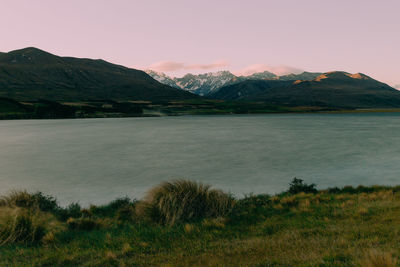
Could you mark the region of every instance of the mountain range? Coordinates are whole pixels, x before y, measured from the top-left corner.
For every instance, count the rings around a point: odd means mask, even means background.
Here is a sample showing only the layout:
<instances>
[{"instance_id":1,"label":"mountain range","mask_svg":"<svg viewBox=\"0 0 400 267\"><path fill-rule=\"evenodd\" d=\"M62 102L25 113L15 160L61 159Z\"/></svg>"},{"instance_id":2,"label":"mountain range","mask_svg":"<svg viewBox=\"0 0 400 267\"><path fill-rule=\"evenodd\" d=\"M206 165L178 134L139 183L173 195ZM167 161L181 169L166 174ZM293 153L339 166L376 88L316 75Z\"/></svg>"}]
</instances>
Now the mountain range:
<instances>
[{"instance_id":1,"label":"mountain range","mask_svg":"<svg viewBox=\"0 0 400 267\"><path fill-rule=\"evenodd\" d=\"M175 77L173 78L168 76L164 73L151 70L146 70L147 73L156 80L167 85L185 90L202 96L206 96L216 92L219 89L225 86L248 80L277 80L281 81L294 80L312 80L323 73L318 73L304 72L300 74L291 74L280 76L267 71L256 73L246 76L237 76L228 71L213 72L195 75L193 74L187 74L180 78Z\"/></svg>"},{"instance_id":2,"label":"mountain range","mask_svg":"<svg viewBox=\"0 0 400 267\"><path fill-rule=\"evenodd\" d=\"M0 97L5 97L21 101L28 101L42 99L62 101L100 100L104 99L121 100L173 100L199 98L196 95L158 82L142 71L117 65L101 60L67 57L60 57L33 47L17 50L6 53L0 53Z\"/></svg>"},{"instance_id":3,"label":"mountain range","mask_svg":"<svg viewBox=\"0 0 400 267\"><path fill-rule=\"evenodd\" d=\"M35 102L39 106L48 106L51 112L56 111L65 114L73 111L71 107L67 109L54 103L70 105L69 102L81 102L80 110L74 110L75 114L82 112L91 116L97 112L119 112L125 114L137 114L144 109L163 109L163 112L181 113L188 109L195 110L201 108L210 113L215 112L216 103L222 103L218 109L239 111L248 110L255 102L278 107L316 107L340 109L369 108L400 108L400 91L361 73L352 74L340 71L324 73L314 73L308 72L278 76L268 71L245 76L236 76L228 71L195 75L189 73L181 78L171 78L164 74L151 71L146 72L114 64L101 60L57 56L36 48L31 47L0 54L0 97L3 108L17 112L24 108L32 113L37 107L28 107L26 102ZM147 102L142 106L137 101ZM98 104L91 103L98 100ZM109 106L108 110L102 109Z\"/></svg>"},{"instance_id":4,"label":"mountain range","mask_svg":"<svg viewBox=\"0 0 400 267\"><path fill-rule=\"evenodd\" d=\"M286 106L314 106L325 107L348 108L379 108L400 107L400 91L397 90L368 76L361 73L352 74L340 71L335 71L322 74L311 80L282 81L280 80L249 80L223 87L217 91L210 94L209 97L223 100L262 101L271 104Z\"/></svg>"}]
</instances>

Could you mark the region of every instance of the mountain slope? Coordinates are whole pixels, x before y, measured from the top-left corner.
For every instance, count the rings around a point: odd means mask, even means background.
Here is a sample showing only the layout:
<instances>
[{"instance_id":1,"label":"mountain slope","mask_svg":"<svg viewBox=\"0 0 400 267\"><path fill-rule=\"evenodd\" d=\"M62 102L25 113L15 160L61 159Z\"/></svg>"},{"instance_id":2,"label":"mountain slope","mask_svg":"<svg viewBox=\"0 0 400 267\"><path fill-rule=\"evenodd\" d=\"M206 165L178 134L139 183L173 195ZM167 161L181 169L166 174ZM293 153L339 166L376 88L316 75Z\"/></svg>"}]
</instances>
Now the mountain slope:
<instances>
[{"instance_id":1,"label":"mountain slope","mask_svg":"<svg viewBox=\"0 0 400 267\"><path fill-rule=\"evenodd\" d=\"M273 104L291 106L314 106L346 108L375 108L400 107L400 92L397 90L385 84L375 80L363 74L351 74L344 72L330 72L325 73L310 81L303 81L299 80L294 82L290 81L280 84L270 83L273 81L246 81L236 84L224 87L209 97L227 100L240 100L263 101Z\"/></svg>"},{"instance_id":2,"label":"mountain slope","mask_svg":"<svg viewBox=\"0 0 400 267\"><path fill-rule=\"evenodd\" d=\"M166 100L196 98L196 96L184 91L161 84L142 71L136 70L113 64L102 60L84 59L68 57L59 57L38 49L32 47L0 54L0 97L6 97L21 100L33 100L40 99L78 101L87 99L140 100Z\"/></svg>"}]
</instances>

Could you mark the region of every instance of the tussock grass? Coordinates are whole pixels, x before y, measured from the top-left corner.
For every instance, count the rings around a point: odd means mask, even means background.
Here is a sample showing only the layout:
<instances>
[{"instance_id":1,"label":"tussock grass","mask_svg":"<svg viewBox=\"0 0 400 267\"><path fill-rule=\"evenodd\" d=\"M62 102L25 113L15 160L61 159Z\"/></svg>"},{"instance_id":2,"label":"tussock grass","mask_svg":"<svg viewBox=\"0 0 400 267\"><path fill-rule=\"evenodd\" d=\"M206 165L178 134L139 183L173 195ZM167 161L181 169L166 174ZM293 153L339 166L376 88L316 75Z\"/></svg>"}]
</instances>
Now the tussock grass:
<instances>
[{"instance_id":1,"label":"tussock grass","mask_svg":"<svg viewBox=\"0 0 400 267\"><path fill-rule=\"evenodd\" d=\"M142 202L138 204L138 210L139 216L149 217L152 221L163 224L172 225L176 223L192 221L198 220L204 218L213 218L226 216L232 208L235 200L229 195L219 190L211 189L209 185L186 180L176 180L172 182L165 182L155 187L149 191Z\"/></svg>"},{"instance_id":2,"label":"tussock grass","mask_svg":"<svg viewBox=\"0 0 400 267\"><path fill-rule=\"evenodd\" d=\"M393 267L398 266L398 260L391 254L392 253L379 251L375 249L371 249L366 253L365 254L365 258L364 258L360 260L360 266L367 267Z\"/></svg>"},{"instance_id":3,"label":"tussock grass","mask_svg":"<svg viewBox=\"0 0 400 267\"><path fill-rule=\"evenodd\" d=\"M39 214L23 210L19 210L14 213L2 218L1 226L0 231L0 246L8 244L20 243L29 244L34 244L40 242L45 235L46 231L45 225L42 219Z\"/></svg>"},{"instance_id":4,"label":"tussock grass","mask_svg":"<svg viewBox=\"0 0 400 267\"><path fill-rule=\"evenodd\" d=\"M0 198L0 206L21 207L30 208L28 207L33 207L36 203L36 201L32 194L30 194L26 191L21 191L13 190L7 195Z\"/></svg>"}]
</instances>

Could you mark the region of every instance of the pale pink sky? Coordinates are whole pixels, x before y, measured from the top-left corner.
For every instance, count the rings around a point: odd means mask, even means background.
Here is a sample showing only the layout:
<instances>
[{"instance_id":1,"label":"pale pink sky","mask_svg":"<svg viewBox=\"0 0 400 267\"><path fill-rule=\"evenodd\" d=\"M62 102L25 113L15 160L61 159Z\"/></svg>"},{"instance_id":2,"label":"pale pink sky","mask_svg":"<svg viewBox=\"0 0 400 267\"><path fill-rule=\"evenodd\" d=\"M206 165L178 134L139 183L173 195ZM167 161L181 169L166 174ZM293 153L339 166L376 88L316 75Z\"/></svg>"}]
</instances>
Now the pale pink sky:
<instances>
[{"instance_id":1,"label":"pale pink sky","mask_svg":"<svg viewBox=\"0 0 400 267\"><path fill-rule=\"evenodd\" d=\"M167 70L168 75L181 75L186 72L199 73L226 69L238 73L268 69L284 72L288 70L326 71L341 70L352 72L361 72L393 85L400 84L400 0L232 0L107 0L0 0L0 51L4 52L29 46L34 46L58 55L95 58L102 58L111 62L141 69L157 66Z\"/></svg>"}]
</instances>

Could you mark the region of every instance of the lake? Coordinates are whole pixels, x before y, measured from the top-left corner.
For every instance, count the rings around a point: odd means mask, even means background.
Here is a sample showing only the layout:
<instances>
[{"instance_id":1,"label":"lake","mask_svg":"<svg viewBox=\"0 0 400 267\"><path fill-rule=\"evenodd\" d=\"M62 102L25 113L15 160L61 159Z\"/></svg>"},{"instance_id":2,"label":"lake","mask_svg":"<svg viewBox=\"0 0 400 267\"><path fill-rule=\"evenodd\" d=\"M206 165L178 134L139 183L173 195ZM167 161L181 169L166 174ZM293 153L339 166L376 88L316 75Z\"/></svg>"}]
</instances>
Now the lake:
<instances>
[{"instance_id":1,"label":"lake","mask_svg":"<svg viewBox=\"0 0 400 267\"><path fill-rule=\"evenodd\" d=\"M400 183L400 113L365 113L361 114L307 114L196 116L145 118L131 118L56 120L24 120L0 121L0 195L14 189L38 190L56 196L62 205L77 201L83 205L105 203L122 195L140 199L148 189L162 181L180 178L198 180L232 193L239 197L249 193L276 193L287 189L290 181L295 177L303 179L308 183L316 183L319 188L350 185L392 185Z\"/></svg>"}]
</instances>

